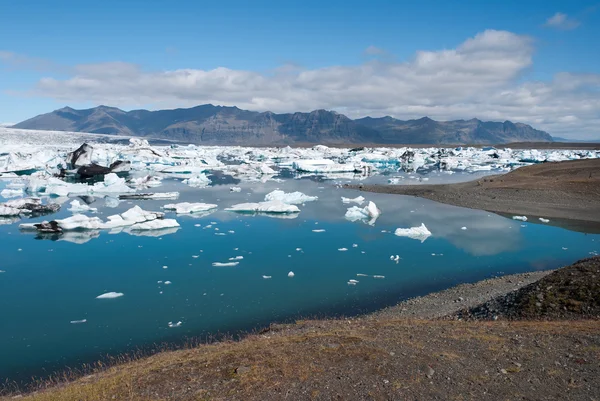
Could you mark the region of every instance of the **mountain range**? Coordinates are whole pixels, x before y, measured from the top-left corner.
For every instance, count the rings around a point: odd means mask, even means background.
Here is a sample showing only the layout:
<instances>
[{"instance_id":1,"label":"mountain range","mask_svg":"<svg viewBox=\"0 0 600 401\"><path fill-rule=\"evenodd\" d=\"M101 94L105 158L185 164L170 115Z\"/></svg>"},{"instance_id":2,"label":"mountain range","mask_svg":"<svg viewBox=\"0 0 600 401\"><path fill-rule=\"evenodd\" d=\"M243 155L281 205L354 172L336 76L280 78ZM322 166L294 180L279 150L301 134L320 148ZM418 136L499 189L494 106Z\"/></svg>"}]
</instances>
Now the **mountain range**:
<instances>
[{"instance_id":1,"label":"mountain range","mask_svg":"<svg viewBox=\"0 0 600 401\"><path fill-rule=\"evenodd\" d=\"M526 124L509 122L484 122L477 119L448 121L436 121L427 117L404 121L389 117L374 118L368 117L353 120L344 115L333 111L317 110L307 113L300 112L280 114L242 110L236 107L216 106L209 104L186 109L160 110L156 111L140 110L124 111L115 107L102 106L81 110L66 107L27 120L17 124L13 128L44 130L54 130L97 133L176 140L194 143L216 145L254 145L323 144L497 144L513 142L539 142L552 141L552 137L546 132L537 130Z\"/></svg>"}]
</instances>

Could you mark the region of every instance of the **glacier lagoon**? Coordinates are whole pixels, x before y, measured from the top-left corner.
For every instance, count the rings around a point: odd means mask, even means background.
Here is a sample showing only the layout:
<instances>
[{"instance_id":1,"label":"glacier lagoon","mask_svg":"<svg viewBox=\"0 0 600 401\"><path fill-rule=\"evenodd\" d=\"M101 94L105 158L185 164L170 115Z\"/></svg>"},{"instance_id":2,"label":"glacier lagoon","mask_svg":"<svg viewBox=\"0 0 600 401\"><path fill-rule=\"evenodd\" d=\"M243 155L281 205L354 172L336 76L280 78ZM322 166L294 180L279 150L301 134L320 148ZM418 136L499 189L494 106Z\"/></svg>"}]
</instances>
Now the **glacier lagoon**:
<instances>
[{"instance_id":1,"label":"glacier lagoon","mask_svg":"<svg viewBox=\"0 0 600 401\"><path fill-rule=\"evenodd\" d=\"M190 338L204 338L226 333L238 333L297 318L356 315L396 304L400 300L493 276L560 267L599 251L600 235L570 231L532 217L526 222L481 211L466 209L405 196L364 193L343 188L345 183L434 183L462 181L511 170L532 163L600 157L600 152L579 150L531 150L480 148L329 148L321 145L308 148L201 147L190 145L153 146L144 140L89 134L0 129L0 211L6 215L0 217L0 309L3 313L0 334L0 379L23 381L101 358L165 343L180 344ZM82 158L106 167L119 159L129 163L126 183L114 174L87 186L57 178L70 156L85 141L93 146ZM247 202L261 202L275 189L319 197L286 209L298 208L299 213L283 214L235 213L224 209ZM88 229L49 233L21 230L20 225L68 218L78 211L91 218ZM106 228L122 222L115 216L136 207L163 214L165 218L141 223L146 228L169 225L161 230L143 230L132 227ZM32 218L5 202L32 196L40 197L44 205L61 205L59 212ZM180 215L161 207L180 202L201 202L218 206L203 213ZM175 193L177 199L151 200L118 200L119 195L137 196L145 192ZM394 232L424 225L431 236L399 237ZM363 207L374 201L364 217L357 209L347 218L348 209ZM341 197L351 198L364 196L364 204L343 203ZM377 208L382 212L377 219L370 215Z\"/></svg>"},{"instance_id":2,"label":"glacier lagoon","mask_svg":"<svg viewBox=\"0 0 600 401\"><path fill-rule=\"evenodd\" d=\"M70 232L60 235L20 232L18 224L70 217L68 202L80 198L71 196L56 214L0 225L3 258L0 262L0 305L3 323L0 332L0 378L17 381L101 358L163 343L181 344L185 339L257 329L276 321L288 321L297 318L354 315L380 309L404 299L493 276L560 267L599 250L600 235L571 231L534 220L524 222L482 211L461 208L412 197L366 193L345 189L342 184L353 180L321 180L315 177L300 179L284 172L278 180L244 182L222 174L211 175L212 186L197 189L181 183L181 178L164 178L159 192L179 191L179 200L108 201L101 197L85 198L98 212L85 214L103 219L137 205L145 210L166 212L166 218L175 218L181 227L136 234L98 230ZM292 215L241 214L223 210L234 204L263 201L266 194L276 189L316 196L318 200L298 205L302 212ZM363 221L350 222L344 216L351 204L342 203L341 197L354 198L361 195L375 203L382 213L372 226ZM215 204L219 207L205 215L177 215L160 207L173 202L202 202ZM423 223L433 234L424 240L394 236L395 229L417 227ZM431 181L471 179L473 174L447 176L431 174ZM98 299L100 295L112 292L124 294L116 298ZM0 190L5 189L10 181L0 180ZM399 261L389 259L398 254Z\"/></svg>"}]
</instances>

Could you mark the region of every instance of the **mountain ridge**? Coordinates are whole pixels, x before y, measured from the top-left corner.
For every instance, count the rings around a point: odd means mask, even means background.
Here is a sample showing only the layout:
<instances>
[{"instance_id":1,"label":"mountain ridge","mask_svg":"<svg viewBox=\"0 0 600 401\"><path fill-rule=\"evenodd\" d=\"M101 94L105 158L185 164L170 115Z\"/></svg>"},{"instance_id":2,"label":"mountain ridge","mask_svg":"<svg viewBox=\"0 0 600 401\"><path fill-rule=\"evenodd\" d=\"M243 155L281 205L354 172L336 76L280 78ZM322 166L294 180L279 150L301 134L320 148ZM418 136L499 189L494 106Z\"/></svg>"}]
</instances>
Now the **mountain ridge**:
<instances>
[{"instance_id":1,"label":"mountain ridge","mask_svg":"<svg viewBox=\"0 0 600 401\"><path fill-rule=\"evenodd\" d=\"M300 143L352 144L493 144L524 141L549 142L553 140L549 134L523 123L482 121L478 119L446 121L436 121L428 117L409 120L400 120L389 116L381 117L366 117L353 120L341 113L320 109L307 112L281 113L248 111L234 106L218 106L207 104L188 108L151 111L142 109L127 111L103 105L88 109L77 110L67 106L49 113L39 115L14 125L13 128L84 132L167 139L214 145L284 145Z\"/></svg>"}]
</instances>

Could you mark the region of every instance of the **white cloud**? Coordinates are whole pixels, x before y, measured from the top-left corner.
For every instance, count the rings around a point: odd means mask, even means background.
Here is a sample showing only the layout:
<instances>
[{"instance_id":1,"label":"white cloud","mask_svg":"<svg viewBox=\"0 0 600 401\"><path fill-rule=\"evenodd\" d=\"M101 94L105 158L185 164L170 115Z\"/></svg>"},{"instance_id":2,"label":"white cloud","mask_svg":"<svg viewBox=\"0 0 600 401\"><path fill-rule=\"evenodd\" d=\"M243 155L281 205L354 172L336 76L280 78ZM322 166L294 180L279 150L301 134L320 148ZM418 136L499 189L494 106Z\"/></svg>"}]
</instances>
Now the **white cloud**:
<instances>
[{"instance_id":1,"label":"white cloud","mask_svg":"<svg viewBox=\"0 0 600 401\"><path fill-rule=\"evenodd\" d=\"M352 117L392 115L397 118L419 118L426 115L441 120L475 117L486 120L508 120L525 122L558 136L581 138L599 137L600 115L600 74L557 74L550 82L522 81L523 73L532 66L533 42L529 37L503 31L488 30L468 39L454 49L418 52L409 61L399 62L378 59L351 66L333 66L315 69L286 65L267 73L230 69L222 67L210 70L186 69L166 71L147 71L136 65L118 62L75 66L68 78L42 78L32 93L51 98L64 103L90 102L126 108L164 108L187 107L205 103L232 105L251 110L281 112L306 111L322 108L336 110Z\"/></svg>"},{"instance_id":2,"label":"white cloud","mask_svg":"<svg viewBox=\"0 0 600 401\"><path fill-rule=\"evenodd\" d=\"M568 15L560 12L557 12L551 17L546 20L545 26L548 27L564 30L569 30L577 28L581 24L578 20L568 17Z\"/></svg>"}]
</instances>

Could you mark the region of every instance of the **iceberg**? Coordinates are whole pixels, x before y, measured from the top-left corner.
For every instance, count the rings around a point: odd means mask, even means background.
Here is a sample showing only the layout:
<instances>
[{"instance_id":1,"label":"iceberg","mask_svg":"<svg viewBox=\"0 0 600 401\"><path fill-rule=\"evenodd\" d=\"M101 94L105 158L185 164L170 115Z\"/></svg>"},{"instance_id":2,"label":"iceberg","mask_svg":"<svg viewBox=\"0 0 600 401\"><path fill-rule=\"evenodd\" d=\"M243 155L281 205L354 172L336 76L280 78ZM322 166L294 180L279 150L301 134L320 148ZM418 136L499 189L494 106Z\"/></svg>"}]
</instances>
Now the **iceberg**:
<instances>
[{"instance_id":1,"label":"iceberg","mask_svg":"<svg viewBox=\"0 0 600 401\"><path fill-rule=\"evenodd\" d=\"M359 196L355 198L351 198L341 197L342 202L346 204L351 203L355 203L359 205L362 205L363 202L364 204L365 198L361 196Z\"/></svg>"},{"instance_id":2,"label":"iceberg","mask_svg":"<svg viewBox=\"0 0 600 401\"><path fill-rule=\"evenodd\" d=\"M370 201L366 207L361 208L354 206L348 209L345 215L346 219L352 222L359 221L363 221L370 225L374 225L381 212L377 207L374 202Z\"/></svg>"},{"instance_id":3,"label":"iceberg","mask_svg":"<svg viewBox=\"0 0 600 401\"><path fill-rule=\"evenodd\" d=\"M174 210L178 214L187 214L196 213L200 212L200 213L209 211L217 208L219 206L215 204L200 203L196 203L182 202L183 203L171 204L167 204L163 206L163 209L168 210Z\"/></svg>"},{"instance_id":4,"label":"iceberg","mask_svg":"<svg viewBox=\"0 0 600 401\"><path fill-rule=\"evenodd\" d=\"M159 230L180 227L179 223L173 219L158 219L154 220L135 224L130 227L130 231L138 231Z\"/></svg>"},{"instance_id":5,"label":"iceberg","mask_svg":"<svg viewBox=\"0 0 600 401\"><path fill-rule=\"evenodd\" d=\"M281 190L275 190L265 196L265 201L269 202L272 201L278 201L287 204L291 205L302 204L306 202L316 201L319 198L316 196L309 196L297 191L290 193L286 193Z\"/></svg>"},{"instance_id":6,"label":"iceberg","mask_svg":"<svg viewBox=\"0 0 600 401\"><path fill-rule=\"evenodd\" d=\"M68 210L74 213L93 212L93 213L97 212L97 208L93 208L89 206L86 204L82 203L77 200L73 200L70 204L71 204L71 206Z\"/></svg>"},{"instance_id":7,"label":"iceberg","mask_svg":"<svg viewBox=\"0 0 600 401\"><path fill-rule=\"evenodd\" d=\"M394 234L397 236L406 237L419 240L423 243L428 237L432 235L423 222L421 226L408 228L397 228Z\"/></svg>"},{"instance_id":8,"label":"iceberg","mask_svg":"<svg viewBox=\"0 0 600 401\"><path fill-rule=\"evenodd\" d=\"M240 263L238 262L224 262L226 263L219 262L215 262L211 264L214 267L233 267L238 265Z\"/></svg>"},{"instance_id":9,"label":"iceberg","mask_svg":"<svg viewBox=\"0 0 600 401\"><path fill-rule=\"evenodd\" d=\"M139 193L131 194L119 195L119 200L171 200L179 198L179 192L166 192L164 193Z\"/></svg>"},{"instance_id":10,"label":"iceberg","mask_svg":"<svg viewBox=\"0 0 600 401\"><path fill-rule=\"evenodd\" d=\"M513 220L517 220L526 222L528 220L526 216L513 216L512 218Z\"/></svg>"},{"instance_id":11,"label":"iceberg","mask_svg":"<svg viewBox=\"0 0 600 401\"><path fill-rule=\"evenodd\" d=\"M7 198L18 197L23 195L23 190L21 189L15 189L5 188L0 192L0 196Z\"/></svg>"},{"instance_id":12,"label":"iceberg","mask_svg":"<svg viewBox=\"0 0 600 401\"><path fill-rule=\"evenodd\" d=\"M135 224L139 224L163 218L165 213L146 211L136 205L122 214L108 216L108 221L100 228L111 229L121 227L132 226ZM161 228L169 228L174 226L170 226L168 227L158 227Z\"/></svg>"},{"instance_id":13,"label":"iceberg","mask_svg":"<svg viewBox=\"0 0 600 401\"><path fill-rule=\"evenodd\" d=\"M142 177L137 178L133 178L128 181L128 184L134 188L143 189L160 186L162 184L161 177L155 176L147 175Z\"/></svg>"},{"instance_id":14,"label":"iceberg","mask_svg":"<svg viewBox=\"0 0 600 401\"><path fill-rule=\"evenodd\" d=\"M191 187L202 188L209 186L211 182L210 180L205 174L201 173L194 176L188 179L183 180L183 182Z\"/></svg>"},{"instance_id":15,"label":"iceberg","mask_svg":"<svg viewBox=\"0 0 600 401\"><path fill-rule=\"evenodd\" d=\"M267 202L253 203L247 203L237 204L225 209L225 210L234 212L249 213L255 212L264 213L299 213L300 209L296 206L287 204L280 201L265 201Z\"/></svg>"},{"instance_id":16,"label":"iceberg","mask_svg":"<svg viewBox=\"0 0 600 401\"><path fill-rule=\"evenodd\" d=\"M102 229L104 226L104 224L100 218L96 217L89 217L85 215L81 214L76 214L68 218L55 220L55 221L59 228L65 231L76 230L93 230Z\"/></svg>"},{"instance_id":17,"label":"iceberg","mask_svg":"<svg viewBox=\"0 0 600 401\"><path fill-rule=\"evenodd\" d=\"M111 299L120 297L124 295L124 293L116 292L107 292L96 297L96 299Z\"/></svg>"}]
</instances>

